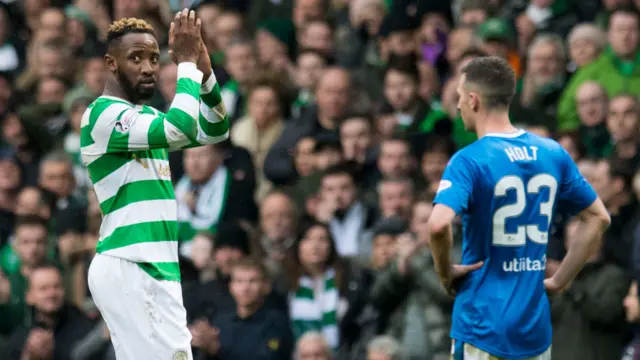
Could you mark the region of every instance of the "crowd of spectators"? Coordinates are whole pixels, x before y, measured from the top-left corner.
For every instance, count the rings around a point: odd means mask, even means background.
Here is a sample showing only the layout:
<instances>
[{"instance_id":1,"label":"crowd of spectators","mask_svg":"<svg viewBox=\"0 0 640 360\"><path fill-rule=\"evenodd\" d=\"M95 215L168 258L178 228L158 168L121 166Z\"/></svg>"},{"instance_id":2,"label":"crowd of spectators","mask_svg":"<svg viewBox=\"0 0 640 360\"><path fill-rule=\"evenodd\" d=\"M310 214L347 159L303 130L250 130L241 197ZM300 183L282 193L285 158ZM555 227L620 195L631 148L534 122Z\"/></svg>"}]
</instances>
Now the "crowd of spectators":
<instances>
[{"instance_id":1,"label":"crowd of spectators","mask_svg":"<svg viewBox=\"0 0 640 360\"><path fill-rule=\"evenodd\" d=\"M0 0L0 360L114 360L109 332L87 291L87 273L99 236L101 211L79 153L81 118L88 105L101 94L108 74L103 58L108 24L122 17L140 17L153 25L162 49L166 49L168 26L176 10L193 7L203 24L203 35L231 122L230 141L169 154L178 207L183 296L196 360L440 360L449 359L452 299L441 288L430 253L427 223L441 176L452 153L476 140L475 134L466 131L457 110L459 69L475 57L493 55L507 59L519 78L510 113L512 122L530 132L556 139L567 150L605 204L613 219L601 247L565 293L552 296L553 360L640 360L640 307L637 282L640 278L639 216L640 180L640 0ZM547 258L547 275L556 270L575 229L575 221L559 213L553 220ZM162 58L157 93L149 105L165 112L175 93L177 67L165 53ZM456 226L454 252L459 260L461 232Z\"/></svg>"}]
</instances>

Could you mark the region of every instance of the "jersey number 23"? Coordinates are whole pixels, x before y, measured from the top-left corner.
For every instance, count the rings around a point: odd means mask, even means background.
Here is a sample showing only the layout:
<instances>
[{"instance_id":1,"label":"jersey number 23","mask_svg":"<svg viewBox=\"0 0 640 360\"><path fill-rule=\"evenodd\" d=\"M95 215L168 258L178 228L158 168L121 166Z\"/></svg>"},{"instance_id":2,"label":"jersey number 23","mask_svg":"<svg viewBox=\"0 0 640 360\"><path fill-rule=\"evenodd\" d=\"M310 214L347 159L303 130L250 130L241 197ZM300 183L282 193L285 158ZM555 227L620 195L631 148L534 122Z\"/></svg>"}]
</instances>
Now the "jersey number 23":
<instances>
[{"instance_id":1,"label":"jersey number 23","mask_svg":"<svg viewBox=\"0 0 640 360\"><path fill-rule=\"evenodd\" d=\"M507 233L505 228L506 220L519 217L524 213L526 206L527 198L526 194L539 194L541 189L545 187L549 189L549 197L547 201L540 203L539 213L547 218L547 225L550 226L555 198L558 185L557 180L549 174L539 174L531 178L525 185L521 178L516 176L505 176L499 180L494 189L494 197L502 197L506 196L509 190L515 190L516 195L516 199L515 203L505 205L496 210L493 216L493 237L492 244L496 246L522 246L526 244L527 237L535 243L542 244L547 244L548 240L548 231L540 231L537 224L532 224L518 225L516 233Z\"/></svg>"}]
</instances>

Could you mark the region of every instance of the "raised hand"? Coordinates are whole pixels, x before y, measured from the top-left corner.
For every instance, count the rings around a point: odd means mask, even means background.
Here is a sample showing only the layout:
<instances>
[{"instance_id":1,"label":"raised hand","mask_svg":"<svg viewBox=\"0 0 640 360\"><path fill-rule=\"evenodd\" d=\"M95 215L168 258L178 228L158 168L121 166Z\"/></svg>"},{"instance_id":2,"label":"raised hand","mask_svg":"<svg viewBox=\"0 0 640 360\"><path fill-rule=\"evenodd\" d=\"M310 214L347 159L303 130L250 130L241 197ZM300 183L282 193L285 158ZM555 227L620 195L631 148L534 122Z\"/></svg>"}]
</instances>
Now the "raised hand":
<instances>
[{"instance_id":1,"label":"raised hand","mask_svg":"<svg viewBox=\"0 0 640 360\"><path fill-rule=\"evenodd\" d=\"M190 11L186 9L176 14L170 28L169 35L169 41L170 53L175 62L179 63L184 62L190 62L197 63L200 57L202 51L201 24L201 20L196 18L195 11Z\"/></svg>"},{"instance_id":2,"label":"raised hand","mask_svg":"<svg viewBox=\"0 0 640 360\"><path fill-rule=\"evenodd\" d=\"M204 80L206 81L210 75L212 70L211 62L209 54L203 39L201 38L198 56L198 59L196 63L198 68L204 75ZM169 33L169 44L171 48L175 42L175 32L173 22ZM180 64L176 54L173 50L168 50L172 60L175 64ZM175 15L177 16L183 14L181 12ZM199 22L200 18L195 21Z\"/></svg>"}]
</instances>

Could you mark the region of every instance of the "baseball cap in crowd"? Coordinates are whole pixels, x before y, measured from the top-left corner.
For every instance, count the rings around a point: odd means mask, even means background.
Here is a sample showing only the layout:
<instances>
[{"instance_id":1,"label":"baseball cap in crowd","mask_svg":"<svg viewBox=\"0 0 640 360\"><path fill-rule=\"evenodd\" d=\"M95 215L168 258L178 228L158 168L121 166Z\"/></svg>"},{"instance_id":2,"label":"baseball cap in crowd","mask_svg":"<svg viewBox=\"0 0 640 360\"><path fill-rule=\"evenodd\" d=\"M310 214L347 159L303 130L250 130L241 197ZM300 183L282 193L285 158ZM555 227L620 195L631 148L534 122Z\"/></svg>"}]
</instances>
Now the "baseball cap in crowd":
<instances>
[{"instance_id":1,"label":"baseball cap in crowd","mask_svg":"<svg viewBox=\"0 0 640 360\"><path fill-rule=\"evenodd\" d=\"M485 22L478 26L476 35L482 40L487 41L491 40L495 41L499 41L507 43L511 43L515 39L515 35L512 27L506 20L498 18L489 18Z\"/></svg>"},{"instance_id":2,"label":"baseball cap in crowd","mask_svg":"<svg viewBox=\"0 0 640 360\"><path fill-rule=\"evenodd\" d=\"M237 222L225 221L217 225L214 244L215 249L224 248L224 247L238 249L248 256L250 253L249 235Z\"/></svg>"}]
</instances>

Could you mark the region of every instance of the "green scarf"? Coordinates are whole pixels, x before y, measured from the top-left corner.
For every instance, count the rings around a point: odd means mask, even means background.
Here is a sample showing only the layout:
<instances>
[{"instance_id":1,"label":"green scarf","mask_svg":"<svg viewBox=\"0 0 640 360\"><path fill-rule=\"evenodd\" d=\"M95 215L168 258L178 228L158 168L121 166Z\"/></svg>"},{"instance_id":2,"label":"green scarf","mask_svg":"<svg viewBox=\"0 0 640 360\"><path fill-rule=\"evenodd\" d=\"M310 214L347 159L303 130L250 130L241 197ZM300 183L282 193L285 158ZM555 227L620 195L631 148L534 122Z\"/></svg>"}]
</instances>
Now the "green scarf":
<instances>
[{"instance_id":1,"label":"green scarf","mask_svg":"<svg viewBox=\"0 0 640 360\"><path fill-rule=\"evenodd\" d=\"M330 346L335 349L339 346L339 333L337 319L337 312L339 301L339 293L336 286L335 273L334 269L329 269L325 274L322 283L322 288L318 295L314 290L314 279L308 276L302 276L299 281L299 286L296 292L291 294L290 305L290 313L293 325L294 337L298 338L307 332L314 331L318 331L322 333Z\"/></svg>"},{"instance_id":2,"label":"green scarf","mask_svg":"<svg viewBox=\"0 0 640 360\"><path fill-rule=\"evenodd\" d=\"M605 54L610 58L614 66L618 71L622 75L626 77L630 77L634 72L637 66L640 65L640 51L636 51L635 57L634 61L626 61L619 58L613 51L609 45L605 50Z\"/></svg>"}]
</instances>

